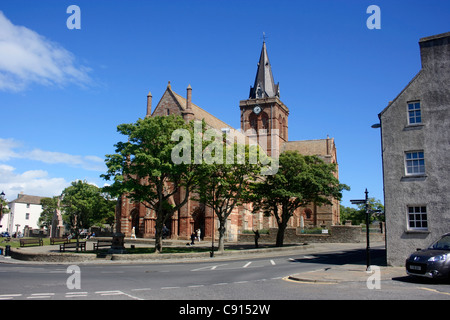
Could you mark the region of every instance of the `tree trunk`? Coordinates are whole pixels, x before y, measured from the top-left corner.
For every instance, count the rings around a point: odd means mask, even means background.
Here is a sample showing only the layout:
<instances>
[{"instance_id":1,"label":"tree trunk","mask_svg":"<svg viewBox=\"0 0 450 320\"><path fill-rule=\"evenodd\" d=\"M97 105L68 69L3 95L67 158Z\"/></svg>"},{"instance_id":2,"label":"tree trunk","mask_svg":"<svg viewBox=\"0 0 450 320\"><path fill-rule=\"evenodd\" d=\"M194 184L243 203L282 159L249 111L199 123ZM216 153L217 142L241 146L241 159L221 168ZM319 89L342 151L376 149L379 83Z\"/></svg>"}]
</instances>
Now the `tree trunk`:
<instances>
[{"instance_id":1,"label":"tree trunk","mask_svg":"<svg viewBox=\"0 0 450 320\"><path fill-rule=\"evenodd\" d=\"M221 218L219 221L220 222L219 229L219 238L218 251L221 253L225 252L224 251L224 241L226 228L225 227L225 220L224 222Z\"/></svg>"},{"instance_id":2,"label":"tree trunk","mask_svg":"<svg viewBox=\"0 0 450 320\"><path fill-rule=\"evenodd\" d=\"M284 242L284 237L285 231L287 224L288 223L281 222L278 226L278 230L276 240L276 247L282 247Z\"/></svg>"},{"instance_id":3,"label":"tree trunk","mask_svg":"<svg viewBox=\"0 0 450 320\"><path fill-rule=\"evenodd\" d=\"M157 218L159 219L156 220L155 237L155 253L159 254L160 253L162 252L162 234L163 224L162 219Z\"/></svg>"}]
</instances>

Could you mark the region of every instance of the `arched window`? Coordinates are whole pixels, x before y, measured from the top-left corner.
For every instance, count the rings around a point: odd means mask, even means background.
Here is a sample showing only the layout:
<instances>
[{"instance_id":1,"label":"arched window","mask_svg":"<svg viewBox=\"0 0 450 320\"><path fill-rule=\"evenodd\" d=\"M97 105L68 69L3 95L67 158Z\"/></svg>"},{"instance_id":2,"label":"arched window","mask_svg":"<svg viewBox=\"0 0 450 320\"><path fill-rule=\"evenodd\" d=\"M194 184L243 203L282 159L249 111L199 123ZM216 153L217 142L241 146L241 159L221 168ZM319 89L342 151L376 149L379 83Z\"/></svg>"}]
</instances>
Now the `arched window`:
<instances>
[{"instance_id":1,"label":"arched window","mask_svg":"<svg viewBox=\"0 0 450 320\"><path fill-rule=\"evenodd\" d=\"M251 113L249 118L250 128L255 130L256 132L258 129L258 125L257 116L253 113Z\"/></svg>"},{"instance_id":2,"label":"arched window","mask_svg":"<svg viewBox=\"0 0 450 320\"><path fill-rule=\"evenodd\" d=\"M264 129L269 130L269 118L267 114L268 113L262 112L264 113L261 113L262 129Z\"/></svg>"}]
</instances>

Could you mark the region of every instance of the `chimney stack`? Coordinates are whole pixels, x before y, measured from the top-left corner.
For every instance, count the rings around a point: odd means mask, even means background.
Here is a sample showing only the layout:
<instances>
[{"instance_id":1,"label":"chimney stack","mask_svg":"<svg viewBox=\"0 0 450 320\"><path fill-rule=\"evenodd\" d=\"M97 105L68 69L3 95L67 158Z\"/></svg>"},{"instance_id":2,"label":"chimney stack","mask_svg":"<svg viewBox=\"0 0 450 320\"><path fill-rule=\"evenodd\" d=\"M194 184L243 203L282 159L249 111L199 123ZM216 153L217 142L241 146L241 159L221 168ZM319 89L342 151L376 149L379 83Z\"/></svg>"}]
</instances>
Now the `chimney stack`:
<instances>
[{"instance_id":1,"label":"chimney stack","mask_svg":"<svg viewBox=\"0 0 450 320\"><path fill-rule=\"evenodd\" d=\"M190 85L188 85L187 90L186 108L186 110L190 110L191 108L192 91L192 89Z\"/></svg>"},{"instance_id":2,"label":"chimney stack","mask_svg":"<svg viewBox=\"0 0 450 320\"><path fill-rule=\"evenodd\" d=\"M184 120L188 122L194 119L194 114L191 107L192 101L191 103L192 97L192 89L190 85L188 85L187 90L186 105L186 109L183 113Z\"/></svg>"},{"instance_id":3,"label":"chimney stack","mask_svg":"<svg viewBox=\"0 0 450 320\"><path fill-rule=\"evenodd\" d=\"M147 96L147 111L146 116L151 116L151 112L152 96L150 91Z\"/></svg>"},{"instance_id":4,"label":"chimney stack","mask_svg":"<svg viewBox=\"0 0 450 320\"><path fill-rule=\"evenodd\" d=\"M450 61L449 57L450 55L450 32L440 34L420 39L419 43L421 56L422 68L438 70L444 70L440 68L448 68Z\"/></svg>"}]
</instances>

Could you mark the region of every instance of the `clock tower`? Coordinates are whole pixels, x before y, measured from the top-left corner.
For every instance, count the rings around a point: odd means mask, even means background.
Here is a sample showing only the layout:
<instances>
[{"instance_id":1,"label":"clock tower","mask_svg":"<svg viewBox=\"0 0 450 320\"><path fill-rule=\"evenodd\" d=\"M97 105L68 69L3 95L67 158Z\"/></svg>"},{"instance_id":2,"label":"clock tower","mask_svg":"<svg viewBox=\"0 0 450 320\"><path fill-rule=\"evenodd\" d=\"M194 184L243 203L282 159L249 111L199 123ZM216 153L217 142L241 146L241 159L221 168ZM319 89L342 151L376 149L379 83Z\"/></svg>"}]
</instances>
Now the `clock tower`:
<instances>
[{"instance_id":1,"label":"clock tower","mask_svg":"<svg viewBox=\"0 0 450 320\"><path fill-rule=\"evenodd\" d=\"M250 88L249 99L240 101L241 119L241 130L251 138L256 139L261 147L271 156L277 156L283 144L288 141L288 121L289 109L280 101L279 83L275 84L267 52L266 44L264 40L257 70L254 86Z\"/></svg>"}]
</instances>

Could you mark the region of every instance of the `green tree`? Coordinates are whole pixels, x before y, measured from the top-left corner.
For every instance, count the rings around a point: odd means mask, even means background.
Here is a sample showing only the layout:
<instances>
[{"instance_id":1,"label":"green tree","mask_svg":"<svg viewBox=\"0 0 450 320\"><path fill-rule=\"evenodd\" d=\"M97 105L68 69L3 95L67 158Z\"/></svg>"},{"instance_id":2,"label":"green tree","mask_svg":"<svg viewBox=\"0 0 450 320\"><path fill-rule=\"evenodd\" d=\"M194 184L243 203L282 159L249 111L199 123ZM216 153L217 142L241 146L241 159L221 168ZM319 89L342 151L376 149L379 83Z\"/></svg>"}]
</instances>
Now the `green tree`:
<instances>
[{"instance_id":1,"label":"green tree","mask_svg":"<svg viewBox=\"0 0 450 320\"><path fill-rule=\"evenodd\" d=\"M42 207L42 211L39 218L38 223L40 227L45 227L48 229L52 224L52 220L56 210L57 209L58 201L59 196L55 196L51 198L50 197L41 199L40 203Z\"/></svg>"},{"instance_id":2,"label":"green tree","mask_svg":"<svg viewBox=\"0 0 450 320\"><path fill-rule=\"evenodd\" d=\"M359 204L356 208L340 206L340 217L341 221L351 220L353 225L357 225L362 223L366 224L366 219L365 204ZM373 211L370 215L370 224L374 221L385 221L384 212L384 206L381 201L372 197L368 198L369 205L369 209Z\"/></svg>"},{"instance_id":3,"label":"green tree","mask_svg":"<svg viewBox=\"0 0 450 320\"><path fill-rule=\"evenodd\" d=\"M2 193L2 196L0 196L0 222L3 217L3 215L10 212L10 209L7 207L8 205L7 201L4 198Z\"/></svg>"},{"instance_id":4,"label":"green tree","mask_svg":"<svg viewBox=\"0 0 450 320\"><path fill-rule=\"evenodd\" d=\"M279 169L276 174L267 176L264 180L257 183L252 186L252 190L253 194L250 199L254 202L254 213L262 209L266 215L272 214L277 221L278 227L276 246L283 246L285 230L289 220L297 208L313 203L319 206L326 204L331 204L331 199L341 199L343 190L349 190L348 186L340 183L334 175L336 168L335 164L327 164L316 156L305 156L300 154L296 151L288 151L281 154L279 158Z\"/></svg>"},{"instance_id":5,"label":"green tree","mask_svg":"<svg viewBox=\"0 0 450 320\"><path fill-rule=\"evenodd\" d=\"M236 143L230 145L221 141L215 150L221 152L215 160L223 160L212 163L203 163L196 167L196 173L199 179L195 189L196 193L193 198L210 207L218 218L219 224L219 243L218 248L219 252L224 252L224 241L226 229L226 222L228 217L236 206L243 202L243 194L248 190L250 182L255 181L257 176L261 171L261 164L257 161L250 161L251 154L248 146L240 145ZM226 155L233 155L233 161L227 161ZM259 159L257 153L253 159ZM253 152L257 152L255 148L251 148Z\"/></svg>"},{"instance_id":6,"label":"green tree","mask_svg":"<svg viewBox=\"0 0 450 320\"><path fill-rule=\"evenodd\" d=\"M128 142L117 142L115 154L106 155L106 164L109 170L101 177L115 182L103 189L114 196L126 195L131 201L142 204L147 208L154 210L156 214L155 252L160 253L162 249L162 230L164 225L172 216L179 209L186 203L190 196L190 192L195 179L193 172L193 166L190 155L191 139L184 139L179 143L172 140L172 134L180 129L192 136L193 128L192 124L188 124L179 116L169 115L171 116L159 116L140 119L135 123L119 125L117 129L123 135L128 136ZM176 164L172 160L172 152L181 145L189 152L186 162ZM173 196L182 190L179 198Z\"/></svg>"},{"instance_id":7,"label":"green tree","mask_svg":"<svg viewBox=\"0 0 450 320\"><path fill-rule=\"evenodd\" d=\"M105 198L101 188L90 184L86 181L77 180L71 183L71 185L63 190L62 197L61 206L63 210L63 219L70 229L72 233L74 233L78 241L81 229L87 229L97 223L101 223L105 216L110 215L113 208L110 203Z\"/></svg>"}]
</instances>

